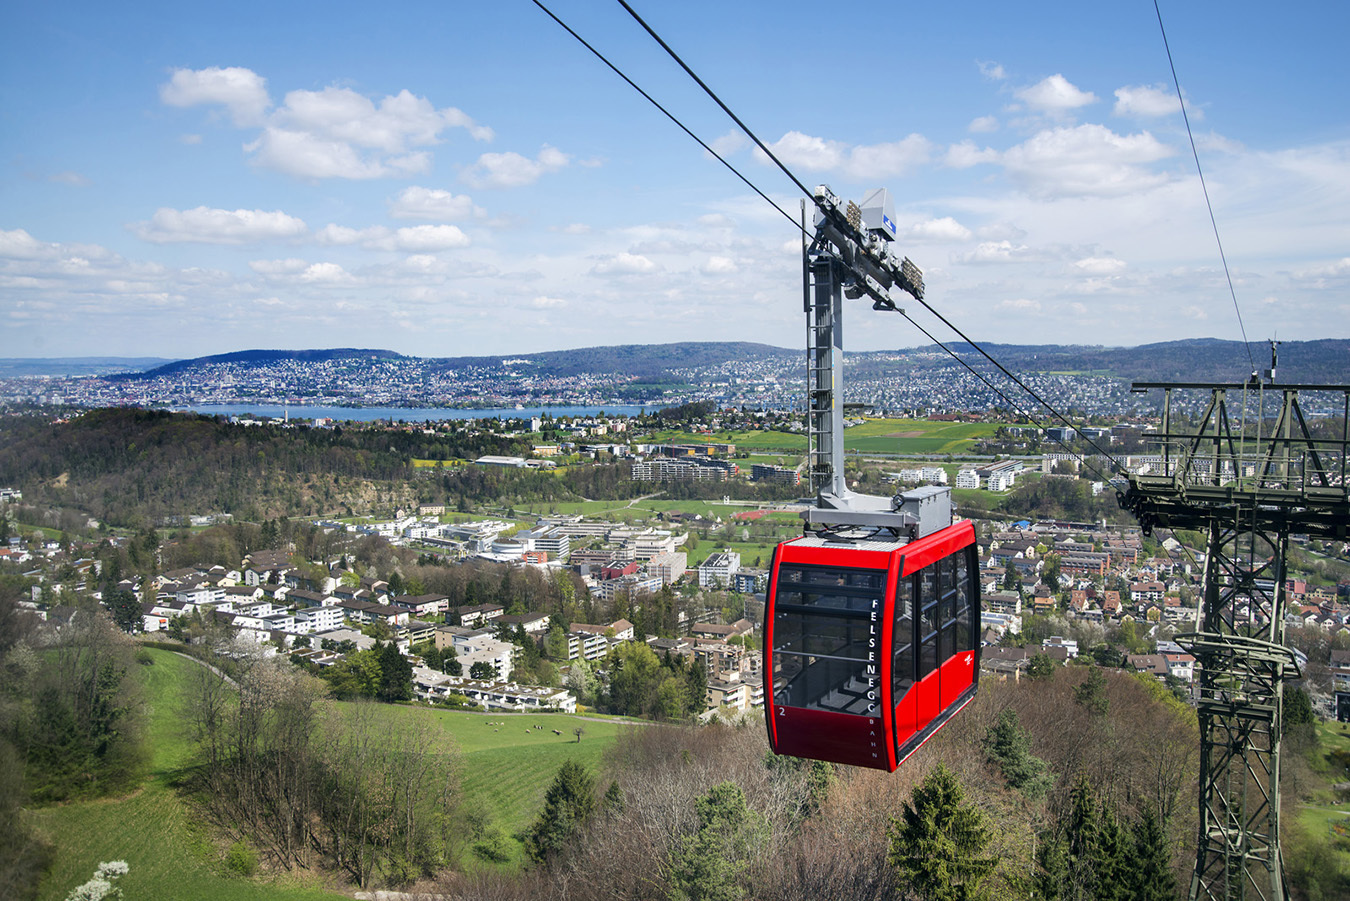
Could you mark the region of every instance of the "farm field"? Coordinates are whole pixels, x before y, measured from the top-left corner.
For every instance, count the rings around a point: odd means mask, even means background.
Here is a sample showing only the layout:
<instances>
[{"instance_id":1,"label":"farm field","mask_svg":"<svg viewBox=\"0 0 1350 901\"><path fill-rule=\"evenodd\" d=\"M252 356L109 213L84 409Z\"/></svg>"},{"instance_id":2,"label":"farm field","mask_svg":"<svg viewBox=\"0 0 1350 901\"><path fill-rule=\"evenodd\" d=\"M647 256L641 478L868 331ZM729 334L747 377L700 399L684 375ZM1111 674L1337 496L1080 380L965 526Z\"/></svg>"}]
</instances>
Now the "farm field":
<instances>
[{"instance_id":1,"label":"farm field","mask_svg":"<svg viewBox=\"0 0 1350 901\"><path fill-rule=\"evenodd\" d=\"M39 901L61 901L72 888L88 880L101 861L126 860L131 869L118 883L128 898L194 901L265 899L272 901L338 901L346 896L324 888L317 877L289 874L275 879L230 875L222 861L222 849L215 846L173 785L189 761L190 743L180 728L181 690L188 668L199 665L166 650L146 649L154 664L139 667L150 712L148 727L153 756L143 786L125 797L65 804L32 812L33 820L54 841L54 863L40 889ZM487 825L506 835L512 858L501 866L511 868L524 861L523 846L509 837L532 822L542 805L543 795L561 763L574 758L598 774L600 760L622 730L635 727L610 718L557 715L479 714L401 706L399 715L429 717L460 752L463 809L481 812ZM579 726L585 730L579 743L573 731Z\"/></svg>"},{"instance_id":2,"label":"farm field","mask_svg":"<svg viewBox=\"0 0 1350 901\"><path fill-rule=\"evenodd\" d=\"M868 421L846 429L844 441L848 452L894 454L954 454L967 452L976 439L993 436L1000 424L994 423L941 422L925 420L879 419ZM805 453L806 439L805 434L755 430L751 431L725 431L707 435L673 431L659 432L652 436L653 441L684 444L732 443L737 449L800 454Z\"/></svg>"}]
</instances>

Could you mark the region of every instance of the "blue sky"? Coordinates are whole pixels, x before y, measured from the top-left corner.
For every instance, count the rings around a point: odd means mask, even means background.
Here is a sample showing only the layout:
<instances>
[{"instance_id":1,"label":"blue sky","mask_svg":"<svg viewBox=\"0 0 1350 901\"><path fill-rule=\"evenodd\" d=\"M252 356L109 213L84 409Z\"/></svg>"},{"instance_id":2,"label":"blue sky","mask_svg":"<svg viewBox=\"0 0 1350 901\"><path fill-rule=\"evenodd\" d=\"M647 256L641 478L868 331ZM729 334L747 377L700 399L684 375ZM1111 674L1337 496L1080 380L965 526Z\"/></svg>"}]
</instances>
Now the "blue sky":
<instances>
[{"instance_id":1,"label":"blue sky","mask_svg":"<svg viewBox=\"0 0 1350 901\"><path fill-rule=\"evenodd\" d=\"M379 347L416 355L504 354L603 344L742 339L795 347L801 343L799 239L792 227L526 0L490 3L308 4L9 4L0 38L0 356L150 355L183 357L260 347ZM896 200L900 252L924 269L930 302L979 341L1132 345L1177 337L1240 337L1151 3L686 3L633 4L808 186L824 182L845 199L884 185ZM1345 337L1350 316L1350 83L1343 57L1350 3L1164 2L1163 13L1249 338ZM800 198L615 2L556 0L549 6L794 215ZM849 314L848 346L862 351L928 343L911 325L858 304ZM910 302L915 318L946 340L942 326Z\"/></svg>"}]
</instances>

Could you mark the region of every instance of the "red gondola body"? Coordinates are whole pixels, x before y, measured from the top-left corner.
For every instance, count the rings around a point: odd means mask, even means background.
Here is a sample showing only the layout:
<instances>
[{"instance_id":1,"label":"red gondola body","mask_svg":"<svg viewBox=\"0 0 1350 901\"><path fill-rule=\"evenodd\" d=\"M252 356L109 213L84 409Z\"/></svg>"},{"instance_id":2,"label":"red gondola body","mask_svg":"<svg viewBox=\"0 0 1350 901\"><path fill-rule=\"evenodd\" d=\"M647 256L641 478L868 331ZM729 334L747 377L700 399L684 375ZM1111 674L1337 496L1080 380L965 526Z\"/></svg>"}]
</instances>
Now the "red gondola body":
<instances>
[{"instance_id":1,"label":"red gondola body","mask_svg":"<svg viewBox=\"0 0 1350 901\"><path fill-rule=\"evenodd\" d=\"M867 539L850 541L828 534L807 535L778 545L770 574L764 629L764 672L769 740L775 753L883 769L892 771L973 698L978 685L980 600L973 524L967 519L910 542Z\"/></svg>"}]
</instances>

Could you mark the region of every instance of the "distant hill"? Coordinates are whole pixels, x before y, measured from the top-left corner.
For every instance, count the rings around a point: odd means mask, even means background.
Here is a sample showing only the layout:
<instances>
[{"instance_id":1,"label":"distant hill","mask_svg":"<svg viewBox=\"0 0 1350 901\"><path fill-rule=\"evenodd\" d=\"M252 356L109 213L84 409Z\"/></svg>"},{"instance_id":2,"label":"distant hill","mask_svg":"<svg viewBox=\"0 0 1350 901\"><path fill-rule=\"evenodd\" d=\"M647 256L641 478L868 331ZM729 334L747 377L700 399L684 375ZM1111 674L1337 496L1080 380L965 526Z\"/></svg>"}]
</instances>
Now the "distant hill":
<instances>
[{"instance_id":1,"label":"distant hill","mask_svg":"<svg viewBox=\"0 0 1350 901\"><path fill-rule=\"evenodd\" d=\"M151 378L174 374L205 365L226 363L267 364L285 360L294 360L302 362L317 362L358 357L366 359L408 359L402 355L392 351L377 349L340 348L336 349L292 350L249 350L176 361L139 373L126 373L123 378Z\"/></svg>"},{"instance_id":2,"label":"distant hill","mask_svg":"<svg viewBox=\"0 0 1350 901\"><path fill-rule=\"evenodd\" d=\"M127 372L139 372L171 362L168 358L148 357L68 357L64 358L0 358L0 378L40 377L45 376L57 378L106 375Z\"/></svg>"},{"instance_id":3,"label":"distant hill","mask_svg":"<svg viewBox=\"0 0 1350 901\"><path fill-rule=\"evenodd\" d=\"M1182 340L1129 347L984 344L984 349L1006 367L1019 371L1040 371L1096 372L1134 381L1242 382L1254 368L1242 342L1207 338ZM1285 342L1280 345L1277 381L1284 383L1350 383L1350 339L1325 339L1305 342ZM1250 346L1256 369L1268 368L1270 361L1269 346L1257 341ZM969 345L959 341L949 346L962 356L975 353Z\"/></svg>"},{"instance_id":4,"label":"distant hill","mask_svg":"<svg viewBox=\"0 0 1350 901\"><path fill-rule=\"evenodd\" d=\"M539 374L565 376L586 373L605 373L641 377L652 377L677 369L715 365L734 360L800 358L802 352L752 342L684 342L669 344L607 346L515 355L442 358L430 361L445 369L474 367L511 369Z\"/></svg>"},{"instance_id":5,"label":"distant hill","mask_svg":"<svg viewBox=\"0 0 1350 901\"><path fill-rule=\"evenodd\" d=\"M733 361L783 362L802 359L803 351L750 342L686 342L667 344L603 346L535 353L417 359L384 349L252 350L167 362L158 359L78 358L63 360L0 360L0 378L9 364L16 374L91 375L121 372L114 378L136 380L177 374L203 366L223 363L267 365L280 361L317 362L346 359L406 360L441 371L471 368L512 372L519 375L570 376L586 373L608 374L650 382L666 378L673 370L703 368ZM1254 367L1242 342L1216 339L1189 339L1130 347L986 344L982 348L1012 371L1094 373L1132 381L1244 381ZM1281 343L1277 378L1282 383L1350 383L1350 339L1326 339L1314 341ZM908 366L921 368L953 365L951 359L936 345L892 351L848 353L846 359L862 373L894 369L896 355ZM969 344L957 341L948 346L979 368L981 357ZM1263 342L1250 345L1256 369L1269 366L1269 349Z\"/></svg>"}]
</instances>

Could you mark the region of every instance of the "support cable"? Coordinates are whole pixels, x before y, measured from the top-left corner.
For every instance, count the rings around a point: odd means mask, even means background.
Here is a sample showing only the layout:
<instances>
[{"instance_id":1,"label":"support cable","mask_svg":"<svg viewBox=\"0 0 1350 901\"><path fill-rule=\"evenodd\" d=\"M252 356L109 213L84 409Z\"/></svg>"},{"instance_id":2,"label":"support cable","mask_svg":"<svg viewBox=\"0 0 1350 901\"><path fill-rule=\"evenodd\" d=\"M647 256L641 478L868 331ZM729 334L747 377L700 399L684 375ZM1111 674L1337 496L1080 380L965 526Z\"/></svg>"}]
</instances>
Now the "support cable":
<instances>
[{"instance_id":1,"label":"support cable","mask_svg":"<svg viewBox=\"0 0 1350 901\"><path fill-rule=\"evenodd\" d=\"M1220 236L1193 134L1162 19L1158 0L1154 0L1154 4L1159 26L1177 94L1208 212L1235 311L1252 372L1256 372L1257 368L1245 328Z\"/></svg>"},{"instance_id":2,"label":"support cable","mask_svg":"<svg viewBox=\"0 0 1350 901\"><path fill-rule=\"evenodd\" d=\"M806 236L811 237L809 232L720 154L715 151L680 120L562 20L539 0L531 0L534 4L716 159ZM778 167L813 204L818 206L815 196L768 147L712 90L625 0L617 1L737 125ZM1034 390L990 355L977 343L920 297L915 297L920 304L996 367L1010 380L1034 399L1064 425L1077 431L1073 424ZM921 326L910 316L900 311L919 330L1045 433L1045 428L1035 417L1027 413L946 345ZM1123 469L1121 462L1091 439L1084 437L1093 448L1117 467ZM1063 441L1053 439L1071 453L1077 453ZM1103 475L1097 468L1091 467L1096 474Z\"/></svg>"},{"instance_id":3,"label":"support cable","mask_svg":"<svg viewBox=\"0 0 1350 901\"><path fill-rule=\"evenodd\" d=\"M796 227L801 228L791 215L779 206L726 159L696 135L679 119L631 79L613 63L557 16L539 0L532 0L534 4L579 42L609 68L662 113L752 190Z\"/></svg>"},{"instance_id":4,"label":"support cable","mask_svg":"<svg viewBox=\"0 0 1350 901\"><path fill-rule=\"evenodd\" d=\"M896 308L897 312L960 364L1004 400L1020 415L1026 418L1049 437L1048 431L1042 423L1011 399L946 345L916 321L903 310ZM1089 457L1076 451L1065 442L1056 438L1050 438L1077 458L1104 482L1109 482L1111 478L1090 462Z\"/></svg>"},{"instance_id":5,"label":"support cable","mask_svg":"<svg viewBox=\"0 0 1350 901\"><path fill-rule=\"evenodd\" d=\"M616 0L667 53L777 166L811 201L819 206L814 195L767 146L654 30L625 0ZM1036 392L991 356L978 344L936 310L920 296L915 296L916 300L926 309L1000 370L1004 375L1030 395L1064 425L1077 431L1073 424ZM1101 454L1119 467L1121 463L1089 437L1088 443Z\"/></svg>"}]
</instances>

